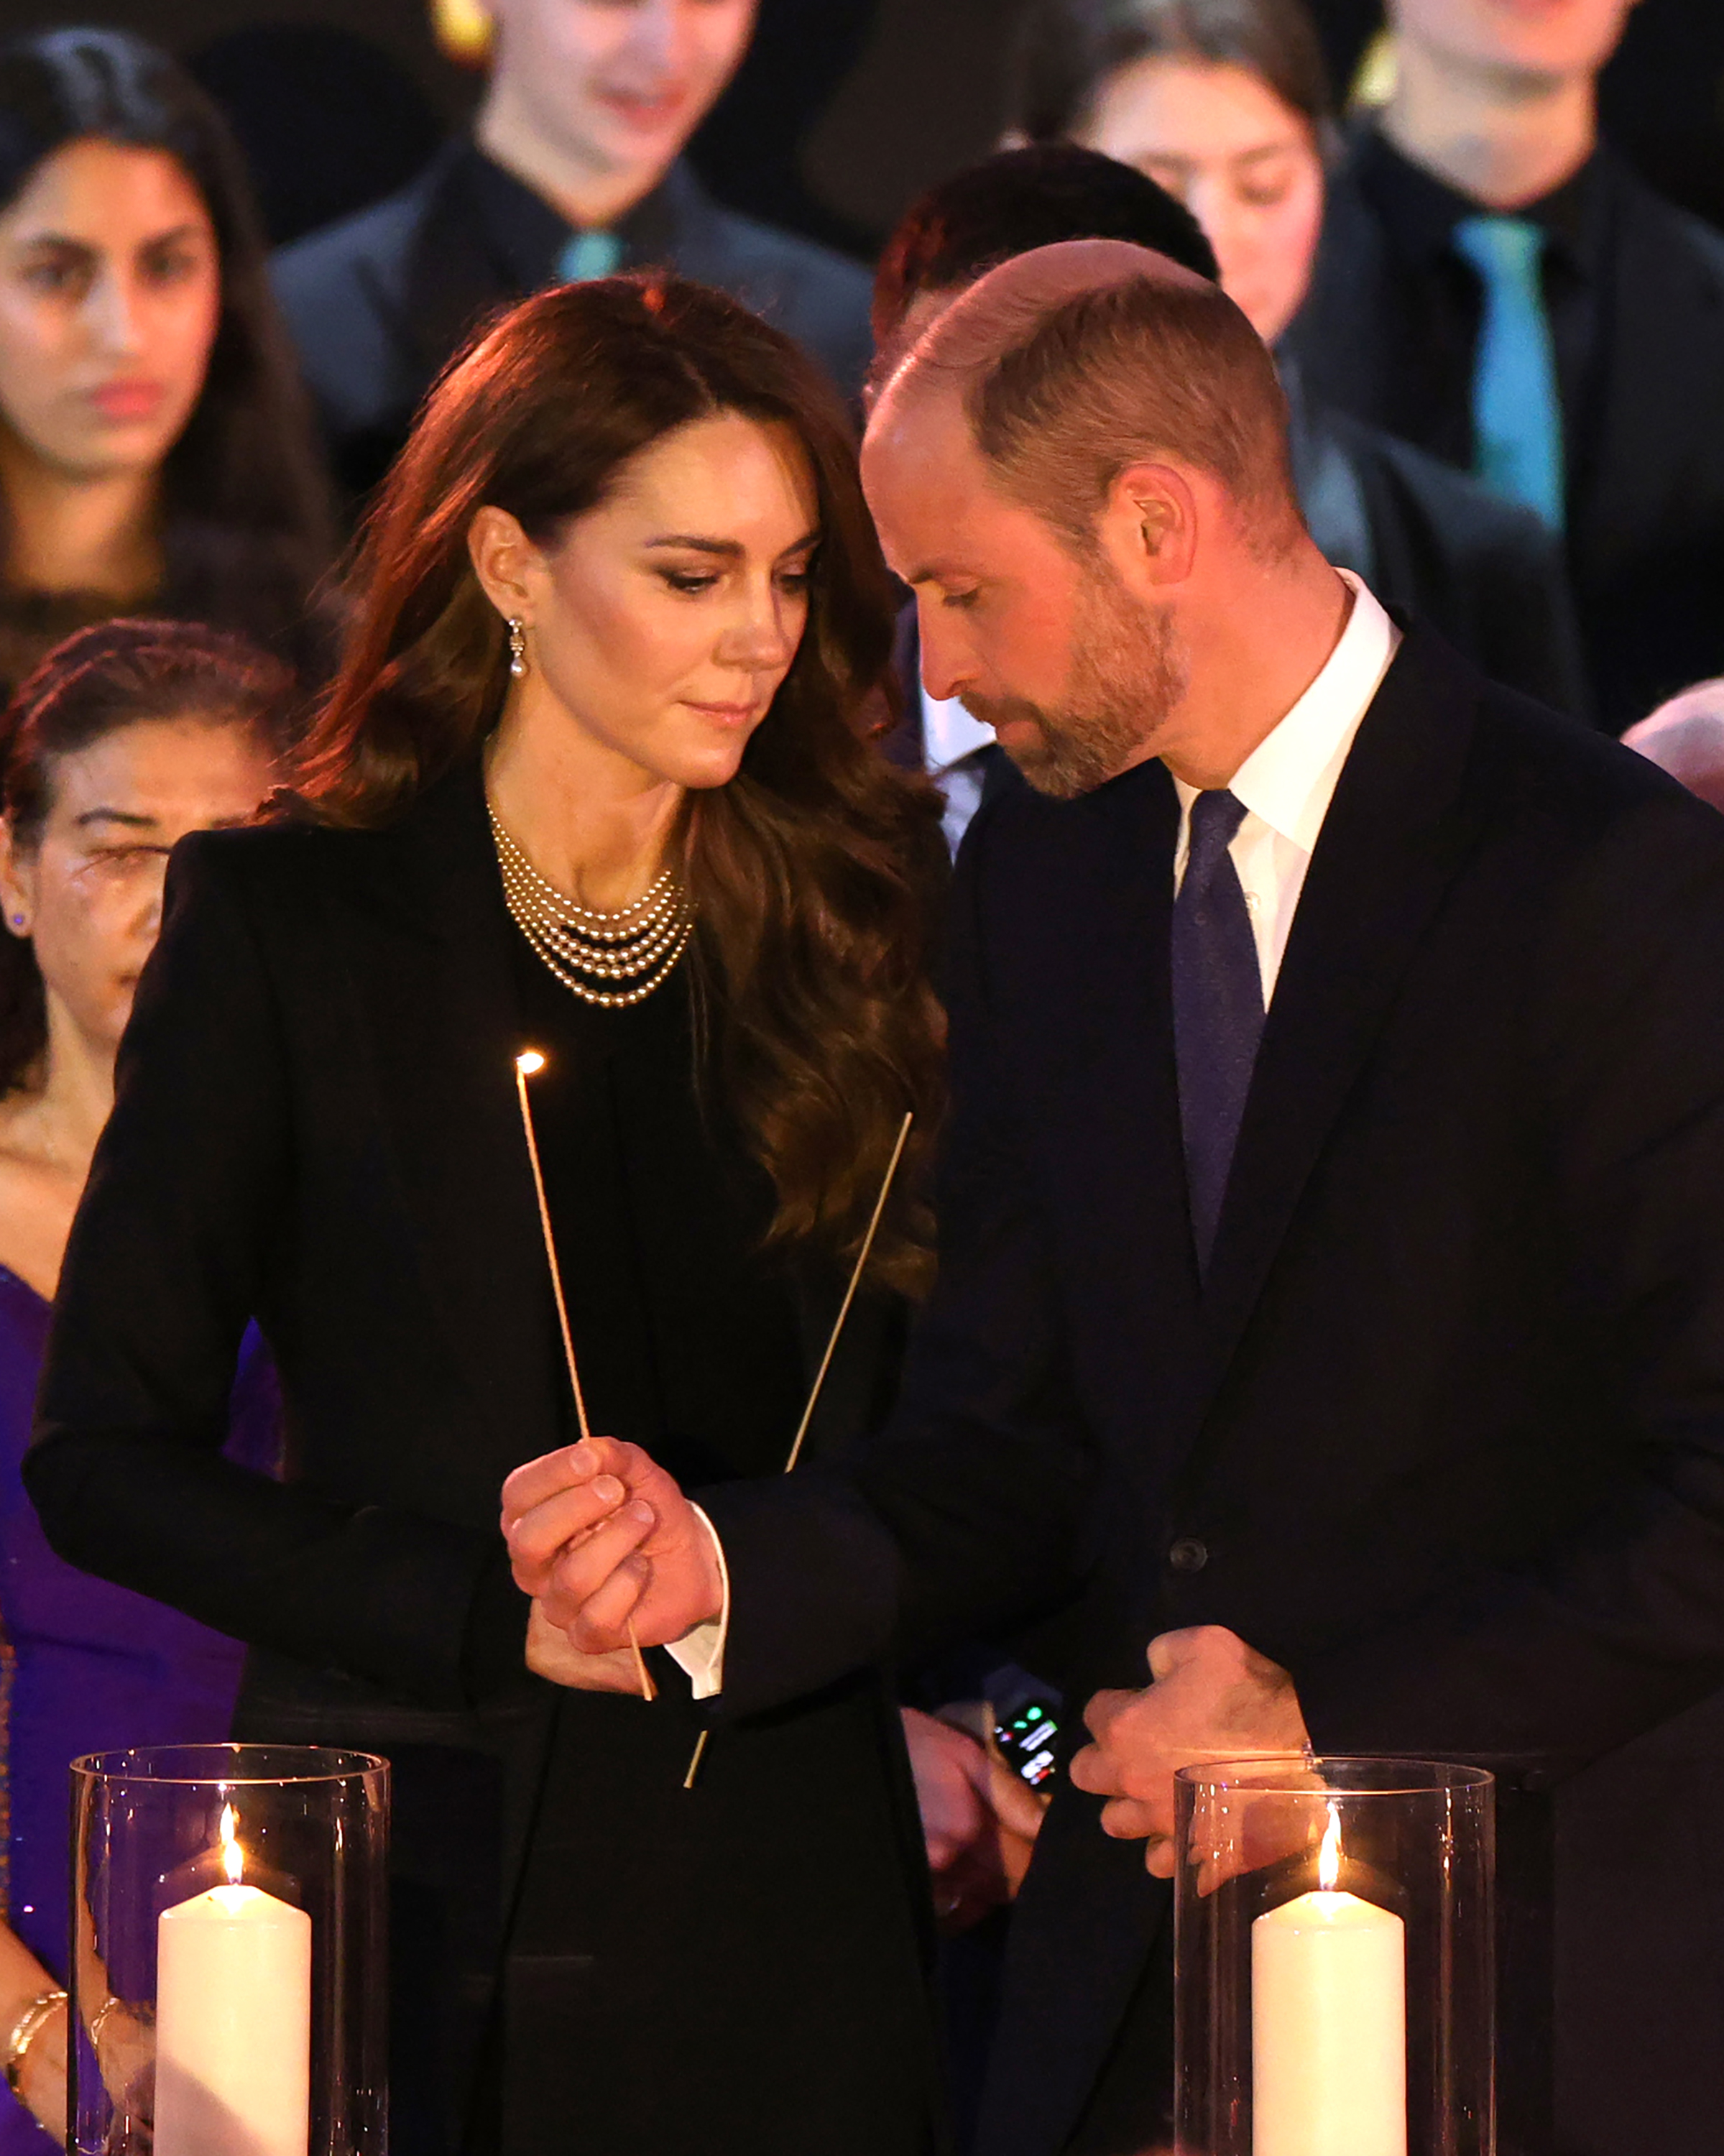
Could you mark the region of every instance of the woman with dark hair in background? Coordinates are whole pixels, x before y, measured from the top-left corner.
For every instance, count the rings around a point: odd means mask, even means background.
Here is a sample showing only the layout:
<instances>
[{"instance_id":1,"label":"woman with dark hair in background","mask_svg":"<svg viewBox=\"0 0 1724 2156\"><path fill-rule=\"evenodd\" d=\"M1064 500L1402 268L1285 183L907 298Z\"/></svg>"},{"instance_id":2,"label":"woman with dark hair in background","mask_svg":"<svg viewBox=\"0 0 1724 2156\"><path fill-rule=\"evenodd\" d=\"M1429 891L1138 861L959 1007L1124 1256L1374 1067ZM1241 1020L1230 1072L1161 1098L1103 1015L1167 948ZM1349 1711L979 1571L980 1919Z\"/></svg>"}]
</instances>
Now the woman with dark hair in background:
<instances>
[{"instance_id":1,"label":"woman with dark hair in background","mask_svg":"<svg viewBox=\"0 0 1724 2156\"><path fill-rule=\"evenodd\" d=\"M516 1057L531 1045L547 1059L531 1099L592 1427L651 1444L698 1484L781 1469L906 1111L917 1134L808 1442L813 1463L864 1438L890 1400L905 1305L931 1265L917 1171L938 1110L940 1023L924 970L928 892L942 856L932 789L887 764L873 742L894 608L838 398L793 343L720 294L663 277L601 280L541 293L504 317L439 383L367 525L344 660L302 760L297 822L189 842L174 862L166 931L127 1039L118 1101L68 1259L28 1481L61 1552L250 1642L241 1731L381 1750L396 1764L393 2147L413 2153L584 2148L625 2156L918 2156L931 2144L934 2074L925 1980L926 1883L895 1707L872 1675L761 1722L716 1727L693 1785L685 1784L715 1675L698 1637L654 1657L660 1697L644 1702L628 1656L593 1671L513 1587L498 1516L505 1475L572 1435L571 1404L516 1092ZM223 1371L254 1315L276 1354L295 1439L286 1482L239 1476L214 1457Z\"/></svg>"},{"instance_id":2,"label":"woman with dark hair in background","mask_svg":"<svg viewBox=\"0 0 1724 2156\"><path fill-rule=\"evenodd\" d=\"M1578 637L1559 542L1537 516L1398 439L1307 397L1283 341L1310 285L1323 218L1326 157L1338 140L1319 38L1302 0L1033 0L1020 23L1008 116L1013 140L1075 141L1139 169L1189 206L1214 247L1224 287L1276 353L1291 408L1291 441L1297 490L1313 536L1330 561L1359 573L1381 598L1421 615L1493 677L1571 713L1588 710Z\"/></svg>"},{"instance_id":3,"label":"woman with dark hair in background","mask_svg":"<svg viewBox=\"0 0 1724 2156\"><path fill-rule=\"evenodd\" d=\"M66 1768L80 1753L139 1743L206 1742L228 1735L242 1650L182 1614L78 1572L50 1553L18 1476L67 1234L113 1094L115 1056L140 971L157 935L166 855L185 832L247 821L269 787L274 738L290 685L280 665L233 639L172 622L121 621L82 632L42 663L0 720L0 896L6 909L0 944L0 1608L10 1686L0 1718L0 1782L8 1816L0 1931L0 2062L13 2096L0 2098L0 2153L25 2156L63 2137L65 2105ZM227 1377L233 1389L226 1455L266 1472L276 1461L278 1410L273 1378L254 1335ZM109 2016L104 2042L122 2041L117 2017Z\"/></svg>"},{"instance_id":4,"label":"woman with dark hair in background","mask_svg":"<svg viewBox=\"0 0 1724 2156\"><path fill-rule=\"evenodd\" d=\"M225 125L203 92L163 54L124 33L68 29L0 44L0 696L66 634L115 613L145 612L203 622L250 636L302 670L316 666L318 640L306 618L307 600L331 558L331 528L326 484L288 340L275 305L249 189Z\"/></svg>"}]
</instances>

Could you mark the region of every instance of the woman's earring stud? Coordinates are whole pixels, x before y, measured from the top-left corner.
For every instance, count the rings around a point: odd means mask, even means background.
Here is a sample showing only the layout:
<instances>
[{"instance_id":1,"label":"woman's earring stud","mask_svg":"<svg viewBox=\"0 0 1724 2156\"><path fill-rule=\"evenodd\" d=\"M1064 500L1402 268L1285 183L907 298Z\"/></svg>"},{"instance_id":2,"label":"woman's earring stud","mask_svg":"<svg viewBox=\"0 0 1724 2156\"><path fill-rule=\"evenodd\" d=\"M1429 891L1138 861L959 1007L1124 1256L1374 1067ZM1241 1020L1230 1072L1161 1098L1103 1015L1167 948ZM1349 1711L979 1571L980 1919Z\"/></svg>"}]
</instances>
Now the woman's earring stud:
<instances>
[{"instance_id":1,"label":"woman's earring stud","mask_svg":"<svg viewBox=\"0 0 1724 2156\"><path fill-rule=\"evenodd\" d=\"M23 929L26 924L26 916L20 912L11 916L12 924L15 928Z\"/></svg>"},{"instance_id":2,"label":"woman's earring stud","mask_svg":"<svg viewBox=\"0 0 1724 2156\"><path fill-rule=\"evenodd\" d=\"M507 622L510 658L509 671L511 676L518 679L526 673L525 624L522 617L511 617Z\"/></svg>"}]
</instances>

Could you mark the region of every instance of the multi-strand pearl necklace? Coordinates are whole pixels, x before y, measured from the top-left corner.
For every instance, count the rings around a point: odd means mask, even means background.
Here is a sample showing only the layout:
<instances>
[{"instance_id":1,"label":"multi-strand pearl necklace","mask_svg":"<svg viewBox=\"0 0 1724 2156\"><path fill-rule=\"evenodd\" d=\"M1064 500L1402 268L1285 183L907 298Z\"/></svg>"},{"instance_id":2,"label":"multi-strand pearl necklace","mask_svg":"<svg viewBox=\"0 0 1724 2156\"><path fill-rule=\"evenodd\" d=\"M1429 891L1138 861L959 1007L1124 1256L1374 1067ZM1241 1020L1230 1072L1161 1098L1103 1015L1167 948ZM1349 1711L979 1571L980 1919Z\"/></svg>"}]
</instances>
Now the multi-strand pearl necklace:
<instances>
[{"instance_id":1,"label":"multi-strand pearl necklace","mask_svg":"<svg viewBox=\"0 0 1724 2156\"><path fill-rule=\"evenodd\" d=\"M612 1009L638 1004L664 984L684 953L692 930L693 910L686 892L673 870L667 870L640 899L614 912L583 908L541 877L487 803L509 912L532 949L571 992L590 1004Z\"/></svg>"}]
</instances>

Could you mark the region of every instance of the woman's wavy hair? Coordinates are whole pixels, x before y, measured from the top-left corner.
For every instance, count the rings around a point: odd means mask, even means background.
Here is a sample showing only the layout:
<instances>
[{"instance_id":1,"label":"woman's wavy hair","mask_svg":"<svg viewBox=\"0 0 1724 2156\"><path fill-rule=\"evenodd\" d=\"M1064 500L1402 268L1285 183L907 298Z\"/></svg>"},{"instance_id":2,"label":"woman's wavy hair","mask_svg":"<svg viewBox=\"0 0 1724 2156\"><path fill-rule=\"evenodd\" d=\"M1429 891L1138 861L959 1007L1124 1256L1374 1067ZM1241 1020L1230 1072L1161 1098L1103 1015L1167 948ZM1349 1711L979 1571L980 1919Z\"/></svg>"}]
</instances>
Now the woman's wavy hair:
<instances>
[{"instance_id":1,"label":"woman's wavy hair","mask_svg":"<svg viewBox=\"0 0 1724 2156\"><path fill-rule=\"evenodd\" d=\"M167 563L163 609L259 638L298 660L308 597L329 567L335 540L331 495L295 356L270 287L267 252L242 160L222 115L192 80L162 51L126 32L71 28L0 42L0 208L11 206L49 158L74 141L94 139L172 155L198 189L215 229L220 265L220 314L202 393L162 473L162 539ZM0 543L4 542L5 508L0 502Z\"/></svg>"},{"instance_id":2,"label":"woman's wavy hair","mask_svg":"<svg viewBox=\"0 0 1724 2156\"><path fill-rule=\"evenodd\" d=\"M273 756L280 752L293 690L293 678L285 665L239 637L178 621L118 619L67 638L42 660L0 714L0 812L16 850L33 855L54 805L57 770L61 762L130 725L151 721L194 719L212 725L240 725L254 731ZM0 1096L29 1081L46 1048L47 1033L44 984L30 941L0 933Z\"/></svg>"},{"instance_id":3,"label":"woman's wavy hair","mask_svg":"<svg viewBox=\"0 0 1724 2156\"><path fill-rule=\"evenodd\" d=\"M604 499L631 459L682 426L726 412L790 429L804 449L818 494L821 539L812 566L808 623L790 671L728 785L688 796L682 830L683 869L697 910L695 965L728 1100L777 1194L772 1240L855 1253L904 1113L915 1111L914 1142L877 1246L874 1270L887 1283L915 1291L929 1270L929 1229L919 1194L941 1093L941 1018L928 982L928 934L940 850L938 798L927 782L890 765L876 741L886 716L895 598L861 492L850 426L839 398L798 346L723 294L655 273L552 289L518 305L456 358L436 384L366 524L351 571L346 648L300 759L295 789L302 806L325 823L360 827L382 824L483 743L499 721L509 676L504 624L476 580L467 534L481 506L507 510L541 547Z\"/></svg>"}]
</instances>

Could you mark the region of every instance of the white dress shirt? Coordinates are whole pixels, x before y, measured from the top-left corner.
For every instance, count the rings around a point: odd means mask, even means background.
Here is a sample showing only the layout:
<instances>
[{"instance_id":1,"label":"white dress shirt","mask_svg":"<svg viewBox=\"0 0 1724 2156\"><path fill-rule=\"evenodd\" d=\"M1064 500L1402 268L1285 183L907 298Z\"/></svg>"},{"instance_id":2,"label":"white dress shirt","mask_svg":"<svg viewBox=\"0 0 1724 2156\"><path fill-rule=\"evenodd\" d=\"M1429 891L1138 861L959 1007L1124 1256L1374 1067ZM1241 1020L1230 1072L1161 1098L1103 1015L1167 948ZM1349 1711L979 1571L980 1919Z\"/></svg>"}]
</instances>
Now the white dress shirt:
<instances>
[{"instance_id":1,"label":"white dress shirt","mask_svg":"<svg viewBox=\"0 0 1724 2156\"><path fill-rule=\"evenodd\" d=\"M1272 996L1296 906L1322 824L1356 733L1401 642L1400 632L1362 580L1345 569L1337 572L1354 594L1347 621L1334 650L1309 688L1234 773L1229 789L1247 811L1229 848L1252 920L1267 1008ZM690 1676L695 1699L713 1697L721 1690L723 1656L729 1613L729 1579L726 1569L721 1616L695 1629L668 1650ZM1175 779L1182 814L1174 865L1175 891L1183 880L1189 846L1189 812L1198 790ZM936 733L926 726L931 713L957 711L973 729L992 740L993 733L962 709L924 698L928 767L934 770ZM720 1538L703 1512L703 1521L725 1565ZM943 746L962 736L943 732L937 737Z\"/></svg>"},{"instance_id":2,"label":"white dress shirt","mask_svg":"<svg viewBox=\"0 0 1724 2156\"><path fill-rule=\"evenodd\" d=\"M1357 729L1402 639L1399 630L1361 579L1345 568L1337 572L1355 595L1342 634L1323 668L1305 693L1234 773L1227 788L1247 811L1229 848L1253 923L1266 1009L1271 1001L1291 924L1319 833ZM1188 852L1190 808L1198 790L1175 778L1181 813L1174 870L1176 891L1183 880Z\"/></svg>"},{"instance_id":3,"label":"white dress shirt","mask_svg":"<svg viewBox=\"0 0 1724 2156\"><path fill-rule=\"evenodd\" d=\"M922 723L924 767L939 786L947 801L942 824L949 849L955 855L965 830L980 804L985 775L979 752L996 744L994 728L973 716L958 699L935 699L918 683Z\"/></svg>"}]
</instances>

